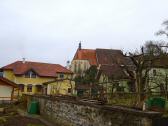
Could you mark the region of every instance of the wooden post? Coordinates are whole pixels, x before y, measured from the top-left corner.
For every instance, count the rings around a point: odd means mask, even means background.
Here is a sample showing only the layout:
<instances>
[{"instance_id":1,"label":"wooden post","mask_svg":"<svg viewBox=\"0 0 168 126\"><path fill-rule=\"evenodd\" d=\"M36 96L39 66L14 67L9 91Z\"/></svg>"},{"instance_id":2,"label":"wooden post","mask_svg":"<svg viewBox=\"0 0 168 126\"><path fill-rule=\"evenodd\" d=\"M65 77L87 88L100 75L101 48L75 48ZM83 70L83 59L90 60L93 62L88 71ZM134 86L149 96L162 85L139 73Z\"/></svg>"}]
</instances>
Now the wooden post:
<instances>
[{"instance_id":1,"label":"wooden post","mask_svg":"<svg viewBox=\"0 0 168 126\"><path fill-rule=\"evenodd\" d=\"M90 89L89 94L90 92L90 98L92 98L92 83L90 83Z\"/></svg>"},{"instance_id":2,"label":"wooden post","mask_svg":"<svg viewBox=\"0 0 168 126\"><path fill-rule=\"evenodd\" d=\"M168 86L168 82L167 84L168 77L167 79L167 73L166 75L166 88L165 86L166 90L165 88L166 95L165 93L166 97L167 100L168 98L168 88L167 90Z\"/></svg>"},{"instance_id":3,"label":"wooden post","mask_svg":"<svg viewBox=\"0 0 168 126\"><path fill-rule=\"evenodd\" d=\"M11 95L11 101L13 101L14 93L14 87L13 87Z\"/></svg>"}]
</instances>

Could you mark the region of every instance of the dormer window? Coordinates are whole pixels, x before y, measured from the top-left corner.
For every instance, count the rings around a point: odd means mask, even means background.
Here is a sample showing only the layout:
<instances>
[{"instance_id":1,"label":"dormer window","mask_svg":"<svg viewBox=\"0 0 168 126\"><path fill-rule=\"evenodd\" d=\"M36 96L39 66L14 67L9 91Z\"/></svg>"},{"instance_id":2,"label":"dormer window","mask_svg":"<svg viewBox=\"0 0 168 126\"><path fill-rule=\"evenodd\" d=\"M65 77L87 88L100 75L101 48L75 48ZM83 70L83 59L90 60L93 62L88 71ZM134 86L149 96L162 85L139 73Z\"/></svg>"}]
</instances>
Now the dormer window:
<instances>
[{"instance_id":1,"label":"dormer window","mask_svg":"<svg viewBox=\"0 0 168 126\"><path fill-rule=\"evenodd\" d=\"M63 79L64 78L64 74L60 74L60 78Z\"/></svg>"},{"instance_id":2,"label":"dormer window","mask_svg":"<svg viewBox=\"0 0 168 126\"><path fill-rule=\"evenodd\" d=\"M28 71L25 75L25 78L36 78L37 77L36 73L32 71Z\"/></svg>"}]
</instances>

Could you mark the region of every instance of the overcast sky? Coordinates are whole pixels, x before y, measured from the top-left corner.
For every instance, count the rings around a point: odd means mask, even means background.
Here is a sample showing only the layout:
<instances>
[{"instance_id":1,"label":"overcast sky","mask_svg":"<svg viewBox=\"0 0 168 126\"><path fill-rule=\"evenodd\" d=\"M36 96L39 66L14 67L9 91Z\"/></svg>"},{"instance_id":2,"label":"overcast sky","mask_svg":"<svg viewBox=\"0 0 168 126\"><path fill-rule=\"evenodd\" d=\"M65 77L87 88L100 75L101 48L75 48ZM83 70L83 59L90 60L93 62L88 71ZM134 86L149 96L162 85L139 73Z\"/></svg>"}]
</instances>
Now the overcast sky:
<instances>
[{"instance_id":1,"label":"overcast sky","mask_svg":"<svg viewBox=\"0 0 168 126\"><path fill-rule=\"evenodd\" d=\"M79 41L82 41L82 48L106 48L121 49L125 51L132 51L148 40L157 40L158 38L153 34L161 28L161 23L168 18L167 11L168 13L168 0L0 0L0 66L6 65L17 60L22 60L23 57L30 61L36 61L54 63L65 65L67 60L72 60L78 46Z\"/></svg>"}]
</instances>

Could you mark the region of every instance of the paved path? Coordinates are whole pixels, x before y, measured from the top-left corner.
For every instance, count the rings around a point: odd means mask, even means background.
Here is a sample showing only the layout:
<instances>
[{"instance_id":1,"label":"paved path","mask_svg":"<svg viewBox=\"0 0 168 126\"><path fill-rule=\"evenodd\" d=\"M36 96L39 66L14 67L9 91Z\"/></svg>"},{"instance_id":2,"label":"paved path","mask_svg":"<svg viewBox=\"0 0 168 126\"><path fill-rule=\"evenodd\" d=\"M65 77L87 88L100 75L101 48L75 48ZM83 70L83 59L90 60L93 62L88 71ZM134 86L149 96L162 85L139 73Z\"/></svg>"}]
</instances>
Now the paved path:
<instances>
[{"instance_id":1,"label":"paved path","mask_svg":"<svg viewBox=\"0 0 168 126\"><path fill-rule=\"evenodd\" d=\"M39 115L35 115L29 114L23 110L19 109L17 109L18 113L22 116L28 117L31 118L38 119L39 120L47 126L57 126L52 123L48 121Z\"/></svg>"}]
</instances>

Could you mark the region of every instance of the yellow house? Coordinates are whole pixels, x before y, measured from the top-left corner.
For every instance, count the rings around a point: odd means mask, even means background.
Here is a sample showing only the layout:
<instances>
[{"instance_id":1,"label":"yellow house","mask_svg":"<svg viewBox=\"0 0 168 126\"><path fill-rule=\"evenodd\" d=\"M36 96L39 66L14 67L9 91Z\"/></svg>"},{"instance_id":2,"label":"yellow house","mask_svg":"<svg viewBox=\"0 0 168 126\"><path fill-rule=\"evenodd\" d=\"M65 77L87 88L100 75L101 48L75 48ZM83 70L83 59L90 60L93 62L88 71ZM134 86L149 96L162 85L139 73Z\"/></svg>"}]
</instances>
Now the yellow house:
<instances>
[{"instance_id":1,"label":"yellow house","mask_svg":"<svg viewBox=\"0 0 168 126\"><path fill-rule=\"evenodd\" d=\"M47 95L74 95L76 93L75 90L75 82L73 80L69 79L56 79L56 80L43 83L46 87L47 89Z\"/></svg>"},{"instance_id":2,"label":"yellow house","mask_svg":"<svg viewBox=\"0 0 168 126\"><path fill-rule=\"evenodd\" d=\"M72 72L64 67L58 64L53 64L37 62L33 62L22 60L24 61L17 61L1 68L1 70L3 73L3 77L8 79L16 83L16 85L17 83L21 93L35 94L39 94L44 93L46 94L47 90L46 88L43 88L43 83L50 81L54 81L56 79L62 79L71 78L72 76ZM67 85L63 83L62 84L63 87Z\"/></svg>"}]
</instances>

